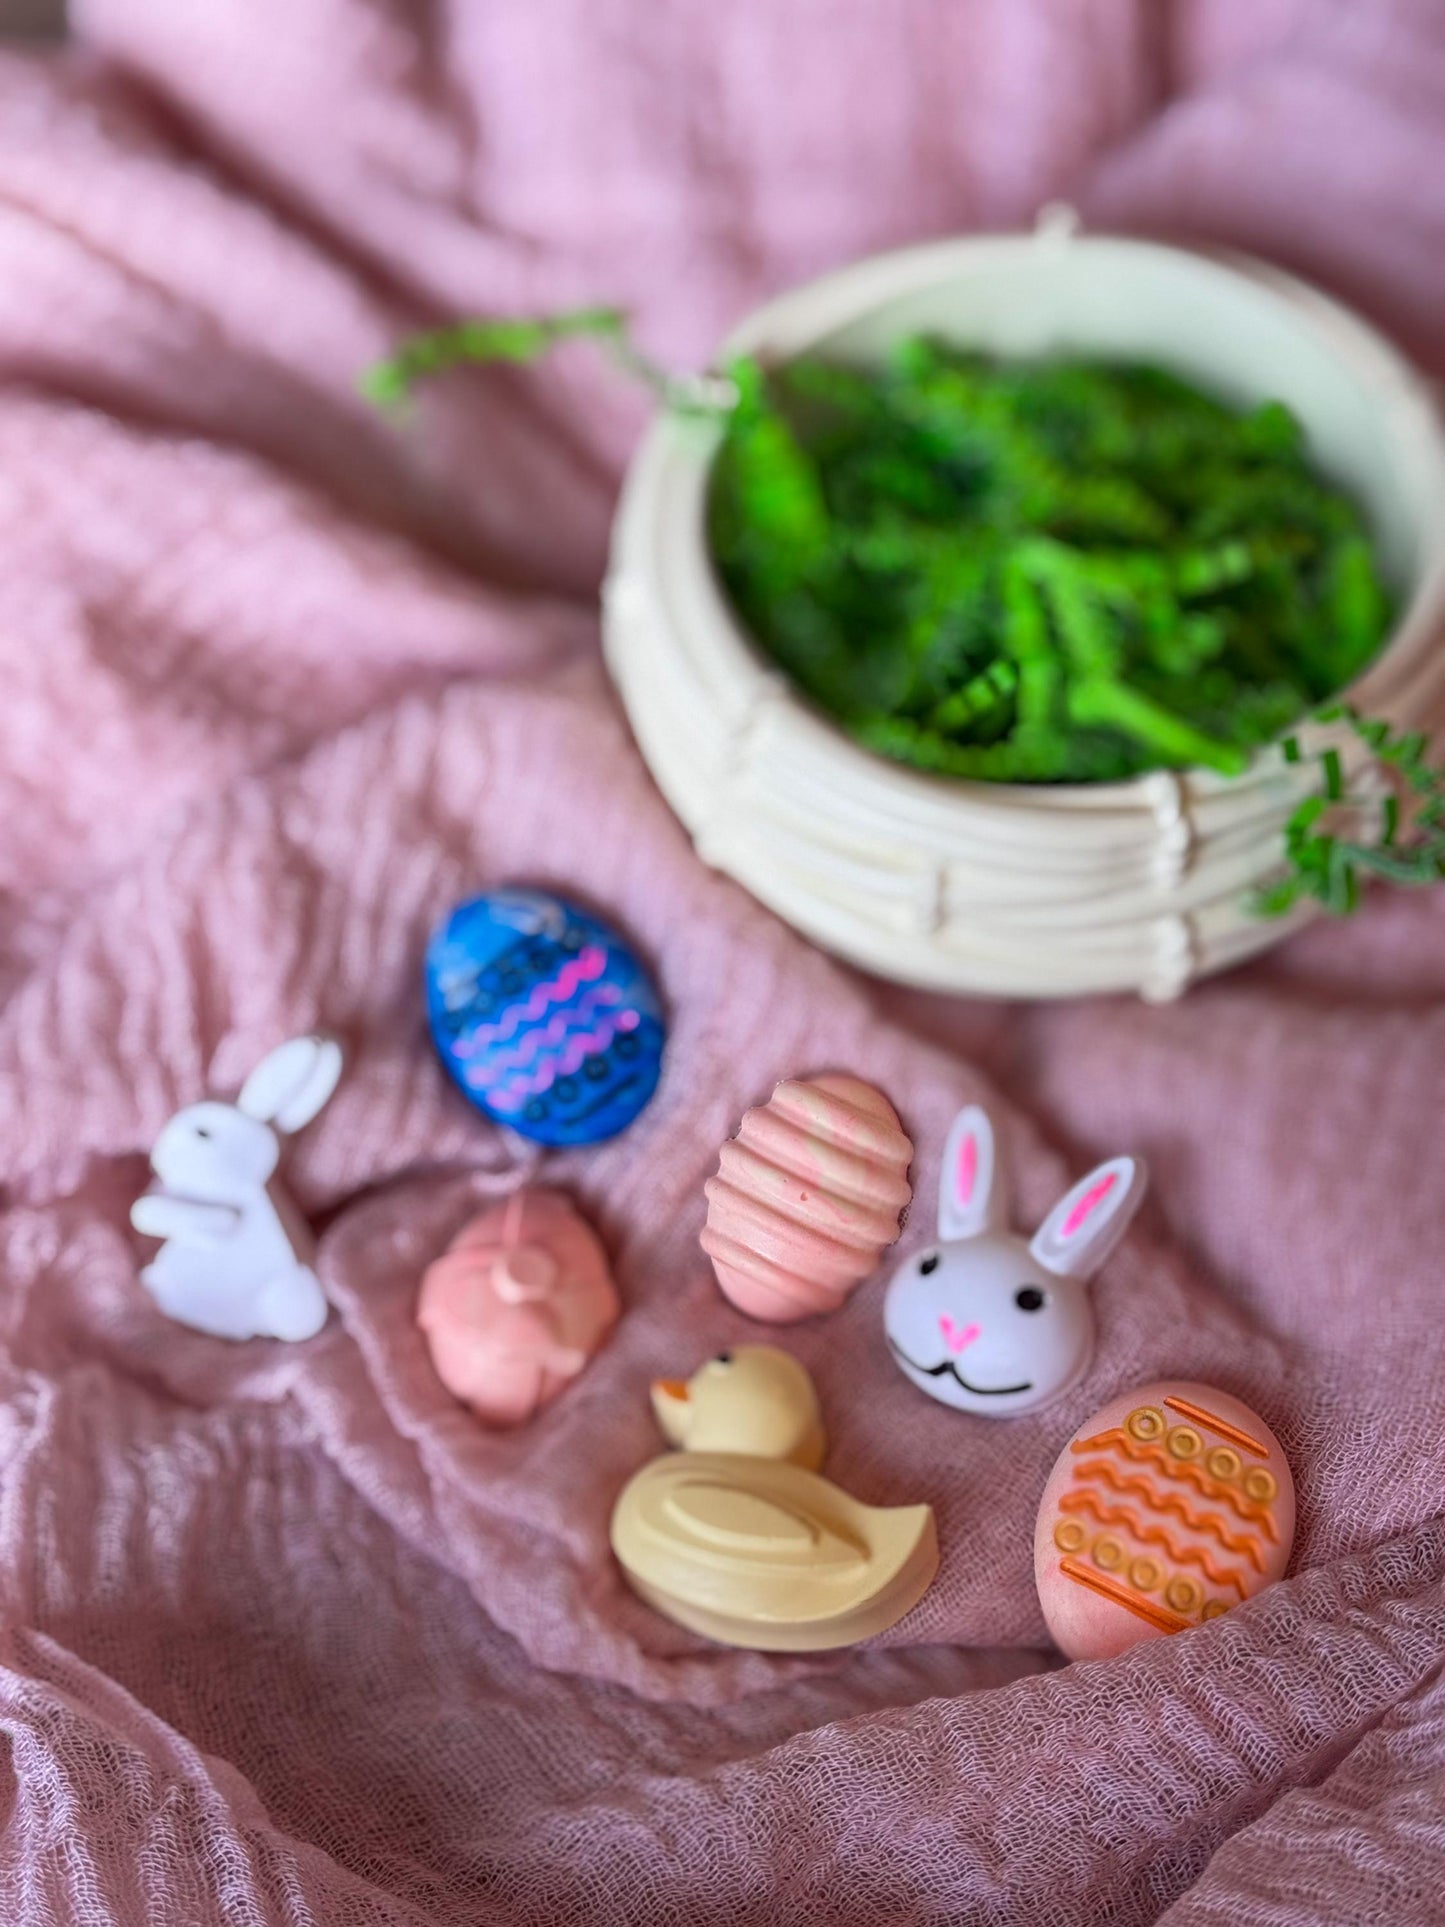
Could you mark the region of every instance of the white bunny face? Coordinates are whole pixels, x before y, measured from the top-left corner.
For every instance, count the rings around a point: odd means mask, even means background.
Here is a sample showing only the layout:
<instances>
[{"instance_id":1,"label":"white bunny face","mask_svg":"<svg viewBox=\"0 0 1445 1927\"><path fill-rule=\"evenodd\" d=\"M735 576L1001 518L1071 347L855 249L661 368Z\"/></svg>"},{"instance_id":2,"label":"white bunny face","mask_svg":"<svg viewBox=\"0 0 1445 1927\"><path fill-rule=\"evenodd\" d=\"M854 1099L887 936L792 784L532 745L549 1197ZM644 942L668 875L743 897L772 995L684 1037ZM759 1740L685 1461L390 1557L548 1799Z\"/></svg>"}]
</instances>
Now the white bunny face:
<instances>
[{"instance_id":1,"label":"white bunny face","mask_svg":"<svg viewBox=\"0 0 1445 1927\"><path fill-rule=\"evenodd\" d=\"M277 1166L280 1145L272 1129L223 1102L206 1101L187 1107L171 1118L156 1140L151 1157L152 1166L161 1183L180 1194L200 1199L228 1200L239 1192L264 1184Z\"/></svg>"},{"instance_id":2,"label":"white bunny face","mask_svg":"<svg viewBox=\"0 0 1445 1927\"><path fill-rule=\"evenodd\" d=\"M884 1321L888 1343L906 1376L931 1396L957 1409L993 1417L1037 1409L1066 1393L1086 1373L1094 1349L1094 1322L1085 1281L1108 1258L1141 1201L1147 1180L1142 1162L1126 1156L1099 1166L1061 1198L1030 1243L1001 1228L1004 1206L994 1138L986 1113L968 1106L954 1123L945 1149L940 1194L940 1244L915 1256L895 1272L885 1296Z\"/></svg>"},{"instance_id":3,"label":"white bunny face","mask_svg":"<svg viewBox=\"0 0 1445 1927\"><path fill-rule=\"evenodd\" d=\"M1026 1243L1006 1233L983 1233L967 1243L932 1247L893 1274L885 1303L885 1327L892 1352L907 1376L929 1395L958 1409L1000 1416L1035 1408L1061 1395L1084 1374L1093 1352L1093 1319L1086 1288L1076 1281L1053 1276L1033 1260Z\"/></svg>"}]
</instances>

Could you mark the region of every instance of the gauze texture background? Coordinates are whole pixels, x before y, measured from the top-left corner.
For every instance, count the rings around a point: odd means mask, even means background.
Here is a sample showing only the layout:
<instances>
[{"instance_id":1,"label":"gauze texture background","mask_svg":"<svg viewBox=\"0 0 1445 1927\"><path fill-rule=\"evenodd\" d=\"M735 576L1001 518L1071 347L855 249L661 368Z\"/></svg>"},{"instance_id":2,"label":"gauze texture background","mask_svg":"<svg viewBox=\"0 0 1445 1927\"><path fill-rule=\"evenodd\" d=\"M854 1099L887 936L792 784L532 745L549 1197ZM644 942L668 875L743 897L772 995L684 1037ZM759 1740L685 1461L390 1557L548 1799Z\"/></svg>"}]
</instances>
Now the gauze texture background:
<instances>
[{"instance_id":1,"label":"gauze texture background","mask_svg":"<svg viewBox=\"0 0 1445 1927\"><path fill-rule=\"evenodd\" d=\"M1163 1010L1121 1001L1035 1010L902 996L850 977L698 864L643 772L597 665L596 596L610 511L641 410L583 353L534 373L453 377L398 427L358 399L356 374L406 329L468 311L623 301L657 355L696 364L759 298L870 248L1028 219L1064 196L1093 224L1251 247L1353 299L1438 372L1445 361L1445 8L1430 0L515 0L81 0L68 51L0 59L0 1812L0 1917L16 1927L981 1922L1027 1927L1432 1923L1445 1909L1445 1393L1440 1364L1445 1178L1445 896L1381 902ZM621 1482L658 1447L644 1388L748 1332L715 1291L695 1241L718 1144L779 1077L832 1066L881 1083L919 1144L910 1246L927 1236L941 1135L960 1101L988 1102L1010 1154L1025 1223L1094 1157L1129 1148L1151 1160L1154 1196L1096 1288L1101 1351L1087 1382L1057 1409L1003 1424L960 1417L912 1392L883 1349L877 1285L787 1339L818 1377L838 1480L871 1501L934 1504L944 1564L924 1604L869 1651L786 1661L706 1648L634 1602L606 1553L606 1517ZM419 1271L477 1205L518 1179L515 1154L449 1090L425 1043L418 971L427 928L462 893L514 878L573 888L613 912L657 966L674 1022L661 1095L623 1139L543 1166L593 1214L615 1257L626 1310L615 1339L572 1391L523 1433L486 1433L441 1391L410 1317ZM1100 1665L1057 1666L1032 1591L1030 1528L1046 1472L1073 1427L1115 1390L1168 1373L1218 1383L1259 1406L1294 1461L1301 1509L1293 1577L1219 1622ZM319 1025L345 1037L351 1066L336 1100L291 1151L289 1180L318 1226L332 1323L306 1346L224 1345L164 1323L141 1290L127 1210L170 1109L239 1079L281 1037Z\"/></svg>"}]
</instances>

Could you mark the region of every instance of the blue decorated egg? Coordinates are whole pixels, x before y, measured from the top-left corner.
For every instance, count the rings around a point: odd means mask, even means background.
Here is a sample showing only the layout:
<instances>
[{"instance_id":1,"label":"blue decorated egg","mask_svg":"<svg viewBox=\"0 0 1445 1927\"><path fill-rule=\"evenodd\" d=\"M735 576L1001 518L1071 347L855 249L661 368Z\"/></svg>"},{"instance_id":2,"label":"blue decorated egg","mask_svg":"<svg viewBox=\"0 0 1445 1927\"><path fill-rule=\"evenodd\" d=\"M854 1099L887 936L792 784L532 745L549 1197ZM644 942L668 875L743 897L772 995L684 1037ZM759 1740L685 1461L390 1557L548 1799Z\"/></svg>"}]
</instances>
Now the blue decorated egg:
<instances>
[{"instance_id":1,"label":"blue decorated egg","mask_svg":"<svg viewBox=\"0 0 1445 1927\"><path fill-rule=\"evenodd\" d=\"M561 898L538 891L508 888L460 904L435 933L428 947L425 968L429 1026L444 1065L469 1099L486 1115L547 1146L570 1146L597 1142L617 1134L634 1120L656 1092L665 1037L660 1001L651 979L631 949L602 921Z\"/></svg>"}]
</instances>

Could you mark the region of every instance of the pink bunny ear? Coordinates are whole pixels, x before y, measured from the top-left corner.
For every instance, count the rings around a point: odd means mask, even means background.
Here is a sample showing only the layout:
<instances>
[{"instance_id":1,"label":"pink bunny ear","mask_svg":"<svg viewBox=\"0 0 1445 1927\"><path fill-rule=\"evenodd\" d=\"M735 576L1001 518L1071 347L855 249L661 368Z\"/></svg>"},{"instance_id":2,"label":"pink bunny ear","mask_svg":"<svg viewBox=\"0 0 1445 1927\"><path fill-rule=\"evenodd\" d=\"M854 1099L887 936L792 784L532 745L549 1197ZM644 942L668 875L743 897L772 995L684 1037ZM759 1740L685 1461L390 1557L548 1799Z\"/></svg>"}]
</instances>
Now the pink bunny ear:
<instances>
[{"instance_id":1,"label":"pink bunny ear","mask_svg":"<svg viewBox=\"0 0 1445 1927\"><path fill-rule=\"evenodd\" d=\"M970 1238L1000 1223L1004 1206L993 1130L987 1114L978 1106L967 1106L954 1121L945 1146L940 1181L938 1226L940 1238L946 1241Z\"/></svg>"},{"instance_id":2,"label":"pink bunny ear","mask_svg":"<svg viewBox=\"0 0 1445 1927\"><path fill-rule=\"evenodd\" d=\"M1099 1269L1122 1238L1147 1189L1147 1169L1141 1159L1122 1155L1097 1167L1075 1185L1053 1209L1030 1243L1031 1253L1042 1266L1058 1275L1085 1279Z\"/></svg>"}]
</instances>

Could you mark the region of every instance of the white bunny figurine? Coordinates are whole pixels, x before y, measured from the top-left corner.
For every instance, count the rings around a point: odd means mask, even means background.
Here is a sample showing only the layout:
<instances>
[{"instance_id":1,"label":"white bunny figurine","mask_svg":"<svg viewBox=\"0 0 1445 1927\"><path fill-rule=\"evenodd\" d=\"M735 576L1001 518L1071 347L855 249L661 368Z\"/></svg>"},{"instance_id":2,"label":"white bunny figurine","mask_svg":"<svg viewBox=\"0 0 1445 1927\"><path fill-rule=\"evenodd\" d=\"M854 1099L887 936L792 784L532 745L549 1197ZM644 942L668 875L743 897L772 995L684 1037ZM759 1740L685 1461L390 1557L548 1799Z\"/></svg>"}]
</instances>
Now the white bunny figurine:
<instances>
[{"instance_id":1,"label":"white bunny figurine","mask_svg":"<svg viewBox=\"0 0 1445 1927\"><path fill-rule=\"evenodd\" d=\"M167 1241L140 1277L165 1315L211 1335L237 1339L263 1335L286 1340L304 1340L320 1330L327 1316L327 1303L310 1262L312 1244L309 1231L286 1193L271 1180L280 1156L279 1135L297 1131L319 1112L335 1089L342 1070L342 1051L334 1040L315 1035L292 1039L269 1054L247 1079L234 1105L208 1100L182 1109L163 1127L150 1158L159 1183L134 1203L130 1219L138 1231Z\"/></svg>"},{"instance_id":2,"label":"white bunny figurine","mask_svg":"<svg viewBox=\"0 0 1445 1927\"><path fill-rule=\"evenodd\" d=\"M969 1106L954 1121L945 1148L940 1186L939 1242L896 1270L885 1293L884 1322L888 1343L905 1374L928 1395L960 1410L990 1416L1007 1416L1044 1407L1071 1389L1087 1371L1094 1350L1094 1322L1086 1285L1122 1237L1144 1195L1148 1175L1141 1159L1119 1156L1095 1168L1061 1198L1030 1242L1006 1229L1007 1201L989 1118L978 1106Z\"/></svg>"}]
</instances>

